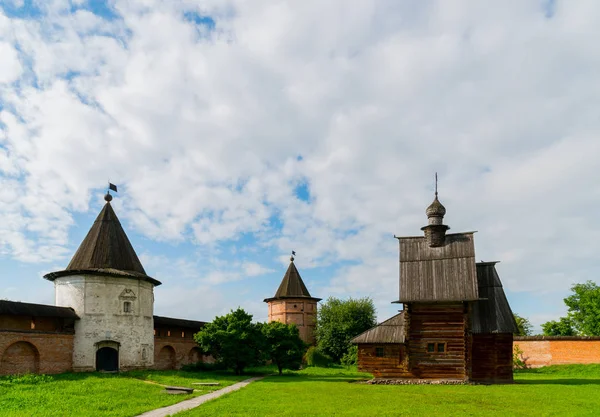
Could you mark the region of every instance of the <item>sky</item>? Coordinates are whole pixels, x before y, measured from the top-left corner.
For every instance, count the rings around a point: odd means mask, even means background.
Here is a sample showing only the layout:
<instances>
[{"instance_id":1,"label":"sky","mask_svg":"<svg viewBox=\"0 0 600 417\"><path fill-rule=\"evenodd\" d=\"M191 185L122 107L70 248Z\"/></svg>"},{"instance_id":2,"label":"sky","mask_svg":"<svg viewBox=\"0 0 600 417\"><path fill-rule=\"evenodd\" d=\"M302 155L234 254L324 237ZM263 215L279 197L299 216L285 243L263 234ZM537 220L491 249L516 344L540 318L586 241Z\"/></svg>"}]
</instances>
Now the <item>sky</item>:
<instances>
[{"instance_id":1,"label":"sky","mask_svg":"<svg viewBox=\"0 0 600 417\"><path fill-rule=\"evenodd\" d=\"M418 236L426 222L425 209L433 199L435 171L439 176L439 196L447 211L445 222L455 232L475 230L476 260L501 262L496 266L513 310L536 326L565 314L564 300L573 284L598 279L600 268L600 183L598 176L600 149L600 1L567 1L361 0L302 1L242 0L0 0L0 299L53 304L53 286L41 275L65 268L102 207L108 180L120 188L112 203L148 274L163 282L155 292L155 314L206 321L240 306L264 322L268 309L262 300L274 294L288 265L290 251L297 251L296 264L313 297L372 297L381 322L398 310L398 243L394 236Z\"/></svg>"}]
</instances>

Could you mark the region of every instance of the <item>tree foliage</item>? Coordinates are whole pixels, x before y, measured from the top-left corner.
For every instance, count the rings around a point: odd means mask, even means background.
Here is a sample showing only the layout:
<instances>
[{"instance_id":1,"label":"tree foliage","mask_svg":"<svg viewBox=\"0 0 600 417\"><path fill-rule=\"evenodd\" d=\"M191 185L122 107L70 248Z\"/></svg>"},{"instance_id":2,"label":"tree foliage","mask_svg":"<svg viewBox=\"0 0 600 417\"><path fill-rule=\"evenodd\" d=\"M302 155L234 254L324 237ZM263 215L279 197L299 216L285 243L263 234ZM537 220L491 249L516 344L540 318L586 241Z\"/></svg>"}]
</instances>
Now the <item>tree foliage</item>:
<instances>
[{"instance_id":1,"label":"tree foliage","mask_svg":"<svg viewBox=\"0 0 600 417\"><path fill-rule=\"evenodd\" d=\"M316 332L317 344L320 350L331 357L335 362L339 362L350 346L350 340L354 337L366 330L376 325L376 317L375 308L372 299L365 297L365 298L342 300L331 297L319 307Z\"/></svg>"},{"instance_id":2,"label":"tree foliage","mask_svg":"<svg viewBox=\"0 0 600 417\"><path fill-rule=\"evenodd\" d=\"M212 323L207 323L194 337L203 352L210 355L218 362L234 370L236 374L241 374L245 367L256 365L261 361L264 348L264 338L261 332L261 324L252 323L252 315L239 308L226 315L215 317Z\"/></svg>"},{"instance_id":3,"label":"tree foliage","mask_svg":"<svg viewBox=\"0 0 600 417\"><path fill-rule=\"evenodd\" d=\"M514 317L517 324L517 331L514 335L521 336L526 336L531 335L532 331L532 326L530 322L527 318L522 317L517 314L514 314Z\"/></svg>"},{"instance_id":4,"label":"tree foliage","mask_svg":"<svg viewBox=\"0 0 600 417\"><path fill-rule=\"evenodd\" d=\"M566 317L562 317L557 321L552 321L542 324L542 328L545 335L569 336L573 335L596 336L600 336L600 286L592 281L588 281L582 284L576 284L571 287L573 294L564 299L565 304L568 308L568 313Z\"/></svg>"},{"instance_id":5,"label":"tree foliage","mask_svg":"<svg viewBox=\"0 0 600 417\"><path fill-rule=\"evenodd\" d=\"M576 284L571 287L573 294L563 300L568 308L568 317L577 331L583 335L590 336L600 336L600 286L590 280L582 284Z\"/></svg>"},{"instance_id":6,"label":"tree foliage","mask_svg":"<svg viewBox=\"0 0 600 417\"><path fill-rule=\"evenodd\" d=\"M577 334L572 322L568 317L563 317L556 321L549 321L541 325L544 335L555 336L573 336Z\"/></svg>"},{"instance_id":7,"label":"tree foliage","mask_svg":"<svg viewBox=\"0 0 600 417\"><path fill-rule=\"evenodd\" d=\"M264 353L278 368L280 376L283 368L295 370L299 368L302 362L303 355L306 350L306 346L300 337L298 328L293 324L286 324L276 321L272 321L261 325L262 331L265 341L265 348Z\"/></svg>"}]
</instances>

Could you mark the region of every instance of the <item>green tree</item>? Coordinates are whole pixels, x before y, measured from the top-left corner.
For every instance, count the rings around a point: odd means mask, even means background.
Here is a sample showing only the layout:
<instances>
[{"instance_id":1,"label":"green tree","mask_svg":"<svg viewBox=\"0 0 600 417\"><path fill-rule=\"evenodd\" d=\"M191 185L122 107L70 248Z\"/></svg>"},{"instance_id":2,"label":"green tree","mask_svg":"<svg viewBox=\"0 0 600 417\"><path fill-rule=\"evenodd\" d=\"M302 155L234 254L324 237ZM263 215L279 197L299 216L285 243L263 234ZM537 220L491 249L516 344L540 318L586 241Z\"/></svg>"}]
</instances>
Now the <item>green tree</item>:
<instances>
[{"instance_id":1,"label":"green tree","mask_svg":"<svg viewBox=\"0 0 600 417\"><path fill-rule=\"evenodd\" d=\"M555 336L573 336L577 334L576 330L574 329L572 321L567 317L563 317L556 321L549 321L541 325L544 335Z\"/></svg>"},{"instance_id":2,"label":"green tree","mask_svg":"<svg viewBox=\"0 0 600 417\"><path fill-rule=\"evenodd\" d=\"M215 317L212 323L207 323L194 337L203 352L210 355L218 362L234 370L237 375L241 374L245 367L252 366L260 363L262 352L264 348L264 340L260 324L252 323L252 315L239 308L226 315Z\"/></svg>"},{"instance_id":3,"label":"green tree","mask_svg":"<svg viewBox=\"0 0 600 417\"><path fill-rule=\"evenodd\" d=\"M590 336L600 336L600 287L592 281L588 281L582 284L576 284L571 287L573 294L563 300L568 308L568 318L572 322L574 327L580 334Z\"/></svg>"},{"instance_id":4,"label":"green tree","mask_svg":"<svg viewBox=\"0 0 600 417\"><path fill-rule=\"evenodd\" d=\"M522 317L517 314L513 314L515 320L517 324L517 331L514 335L521 336L527 336L531 335L532 331L532 326L530 322L527 318Z\"/></svg>"},{"instance_id":5,"label":"green tree","mask_svg":"<svg viewBox=\"0 0 600 417\"><path fill-rule=\"evenodd\" d=\"M298 328L293 324L286 324L276 321L272 321L261 325L263 335L265 339L265 346L264 353L278 368L279 373L281 376L283 368L295 370L299 368L302 363L302 358L307 347L300 337Z\"/></svg>"},{"instance_id":6,"label":"green tree","mask_svg":"<svg viewBox=\"0 0 600 417\"><path fill-rule=\"evenodd\" d=\"M316 335L318 348L327 355L331 356L334 361L338 363L343 356L349 349L351 339L366 330L376 325L376 317L375 308L372 299L365 297L365 298L342 300L331 297L319 307L317 320Z\"/></svg>"}]
</instances>

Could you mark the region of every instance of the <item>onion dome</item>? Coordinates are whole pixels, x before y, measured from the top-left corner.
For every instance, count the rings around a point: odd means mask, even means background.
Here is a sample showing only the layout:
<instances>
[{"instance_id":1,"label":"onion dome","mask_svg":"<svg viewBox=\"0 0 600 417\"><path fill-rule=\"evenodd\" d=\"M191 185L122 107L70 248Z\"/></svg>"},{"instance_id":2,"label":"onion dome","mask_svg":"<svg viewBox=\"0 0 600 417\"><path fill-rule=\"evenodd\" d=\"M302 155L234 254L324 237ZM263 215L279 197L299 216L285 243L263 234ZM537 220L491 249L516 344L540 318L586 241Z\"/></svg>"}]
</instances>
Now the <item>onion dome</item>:
<instances>
[{"instance_id":1,"label":"onion dome","mask_svg":"<svg viewBox=\"0 0 600 417\"><path fill-rule=\"evenodd\" d=\"M437 191L433 202L427 207L426 212L427 217L442 217L446 214L446 210L445 208L438 199L437 195Z\"/></svg>"}]
</instances>

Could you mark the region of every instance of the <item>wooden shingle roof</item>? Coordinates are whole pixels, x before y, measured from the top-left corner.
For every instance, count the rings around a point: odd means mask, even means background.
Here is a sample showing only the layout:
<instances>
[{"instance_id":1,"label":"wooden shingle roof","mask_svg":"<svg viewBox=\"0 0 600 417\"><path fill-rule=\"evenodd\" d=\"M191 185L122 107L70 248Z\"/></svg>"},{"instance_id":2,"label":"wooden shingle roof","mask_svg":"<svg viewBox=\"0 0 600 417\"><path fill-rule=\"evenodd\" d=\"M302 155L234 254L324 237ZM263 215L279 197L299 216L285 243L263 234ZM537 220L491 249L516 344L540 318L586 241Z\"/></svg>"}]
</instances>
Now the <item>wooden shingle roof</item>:
<instances>
[{"instance_id":1,"label":"wooden shingle roof","mask_svg":"<svg viewBox=\"0 0 600 417\"><path fill-rule=\"evenodd\" d=\"M400 299L396 302L436 302L459 301L473 301L479 299L475 261L475 256L473 232L446 234L444 245L437 247L431 247L425 237L398 237L400 248Z\"/></svg>"},{"instance_id":2,"label":"wooden shingle roof","mask_svg":"<svg viewBox=\"0 0 600 417\"><path fill-rule=\"evenodd\" d=\"M318 301L322 300L311 296L298 271L292 259L286 272L276 293L273 297L263 300L267 302L279 299L294 298L304 298Z\"/></svg>"},{"instance_id":3,"label":"wooden shingle roof","mask_svg":"<svg viewBox=\"0 0 600 417\"><path fill-rule=\"evenodd\" d=\"M50 305L36 304L4 300L0 300L0 315L22 316L35 317L49 317L64 318L77 319L79 318L72 308L66 307L59 307Z\"/></svg>"},{"instance_id":4,"label":"wooden shingle roof","mask_svg":"<svg viewBox=\"0 0 600 417\"><path fill-rule=\"evenodd\" d=\"M398 314L351 339L351 343L356 344L390 344L405 343L405 330L404 332L405 320L404 313L403 311Z\"/></svg>"},{"instance_id":5,"label":"wooden shingle roof","mask_svg":"<svg viewBox=\"0 0 600 417\"><path fill-rule=\"evenodd\" d=\"M500 333L515 333L517 330L517 325L515 321L514 316L507 299L495 267L496 262L482 262L476 264L480 299L474 303L471 314L472 330L473 334Z\"/></svg>"},{"instance_id":6,"label":"wooden shingle roof","mask_svg":"<svg viewBox=\"0 0 600 417\"><path fill-rule=\"evenodd\" d=\"M153 318L155 327L168 327L185 328L192 329L197 331L201 329L207 323L205 322L197 321L185 319L172 318L168 317L156 316L156 314Z\"/></svg>"},{"instance_id":7,"label":"wooden shingle roof","mask_svg":"<svg viewBox=\"0 0 600 417\"><path fill-rule=\"evenodd\" d=\"M47 274L43 277L51 281L59 277L78 274L104 275L143 279L157 285L161 285L159 281L147 275L139 259L108 200L107 201L94 223L65 270Z\"/></svg>"}]
</instances>

